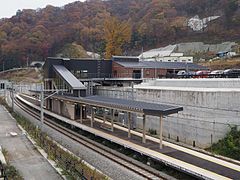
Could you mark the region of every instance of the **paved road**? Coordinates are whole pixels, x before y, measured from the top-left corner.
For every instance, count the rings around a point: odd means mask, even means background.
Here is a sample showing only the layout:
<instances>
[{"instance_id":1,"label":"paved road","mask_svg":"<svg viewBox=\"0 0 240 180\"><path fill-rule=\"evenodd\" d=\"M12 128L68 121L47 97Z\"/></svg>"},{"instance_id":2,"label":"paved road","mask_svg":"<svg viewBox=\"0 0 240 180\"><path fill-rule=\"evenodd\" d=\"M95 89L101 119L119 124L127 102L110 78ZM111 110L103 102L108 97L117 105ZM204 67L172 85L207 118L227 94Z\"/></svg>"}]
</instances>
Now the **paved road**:
<instances>
[{"instance_id":1,"label":"paved road","mask_svg":"<svg viewBox=\"0 0 240 180\"><path fill-rule=\"evenodd\" d=\"M10 156L10 164L16 167L20 172L24 179L29 180L47 180L45 179L53 180L57 180L62 179L61 177L53 168L47 161L45 158L40 155L40 154L26 137L25 135L22 135L20 130L17 126L15 120L11 118L7 111L0 104L0 145L8 151ZM11 137L8 132L14 132L18 133L18 137Z\"/></svg>"}]
</instances>

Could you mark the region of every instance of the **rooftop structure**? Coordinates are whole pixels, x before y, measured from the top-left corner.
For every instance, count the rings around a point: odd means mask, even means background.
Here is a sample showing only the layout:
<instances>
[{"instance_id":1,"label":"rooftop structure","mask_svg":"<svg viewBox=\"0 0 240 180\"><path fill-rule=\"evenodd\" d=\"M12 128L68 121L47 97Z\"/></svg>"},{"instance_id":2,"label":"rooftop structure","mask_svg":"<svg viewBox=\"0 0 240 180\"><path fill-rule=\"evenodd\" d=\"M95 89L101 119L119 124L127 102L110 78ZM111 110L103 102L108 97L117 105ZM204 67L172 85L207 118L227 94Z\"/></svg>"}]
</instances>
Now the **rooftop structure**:
<instances>
[{"instance_id":1,"label":"rooftop structure","mask_svg":"<svg viewBox=\"0 0 240 180\"><path fill-rule=\"evenodd\" d=\"M193 63L193 57L191 56L184 56L184 53L180 52L176 53L177 52L174 52L177 46L178 45L170 45L162 48L154 49L144 52L143 53L139 55L140 60L143 61L151 61L168 62L180 62Z\"/></svg>"},{"instance_id":2,"label":"rooftop structure","mask_svg":"<svg viewBox=\"0 0 240 180\"><path fill-rule=\"evenodd\" d=\"M63 66L61 65L53 65L55 72L63 79L64 79L65 82L74 90L82 89L86 89L86 88L72 73L67 69Z\"/></svg>"},{"instance_id":3,"label":"rooftop structure","mask_svg":"<svg viewBox=\"0 0 240 180\"><path fill-rule=\"evenodd\" d=\"M173 62L140 61L138 57L126 56L115 56L110 60L80 59L56 58L48 58L44 65L44 69L45 87L48 89L65 89L69 93L74 94L74 96L83 96L93 94L93 88L90 86L97 84L92 82L95 81L99 85L103 84L108 85L121 85L126 84L130 85L132 81L139 82L144 78L155 78L166 77L170 74L175 74L181 70L187 70L191 71L206 70L207 68L193 63ZM83 92L87 89L87 93Z\"/></svg>"},{"instance_id":4,"label":"rooftop structure","mask_svg":"<svg viewBox=\"0 0 240 180\"><path fill-rule=\"evenodd\" d=\"M120 65L127 68L137 68L152 69L156 69L154 68L161 69L169 69L182 70L186 69L186 66L188 66L188 69L193 70L206 70L207 68L203 66L196 64L191 63L189 64L184 63L180 62L161 62L149 61L131 62L123 62L119 61L121 62L116 62Z\"/></svg>"}]
</instances>

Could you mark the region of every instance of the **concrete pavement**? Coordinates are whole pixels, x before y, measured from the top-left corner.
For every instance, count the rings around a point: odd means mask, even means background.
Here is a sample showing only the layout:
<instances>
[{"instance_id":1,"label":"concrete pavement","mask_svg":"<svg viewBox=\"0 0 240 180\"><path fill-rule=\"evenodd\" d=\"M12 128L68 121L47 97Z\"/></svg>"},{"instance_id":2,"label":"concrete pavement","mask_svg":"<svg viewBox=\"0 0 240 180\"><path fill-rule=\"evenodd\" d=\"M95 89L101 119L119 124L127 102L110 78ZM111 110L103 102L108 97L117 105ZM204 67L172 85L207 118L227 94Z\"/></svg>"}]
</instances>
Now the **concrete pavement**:
<instances>
[{"instance_id":1,"label":"concrete pavement","mask_svg":"<svg viewBox=\"0 0 240 180\"><path fill-rule=\"evenodd\" d=\"M0 105L0 145L8 151L10 164L17 168L20 173L24 178L28 180L44 180L48 179L51 180L55 180L62 179L60 175L53 168L44 157L43 158L40 154L32 144L27 138L20 130L17 126L16 122L5 109L4 107ZM18 134L16 137L12 137L9 132L15 132Z\"/></svg>"}]
</instances>

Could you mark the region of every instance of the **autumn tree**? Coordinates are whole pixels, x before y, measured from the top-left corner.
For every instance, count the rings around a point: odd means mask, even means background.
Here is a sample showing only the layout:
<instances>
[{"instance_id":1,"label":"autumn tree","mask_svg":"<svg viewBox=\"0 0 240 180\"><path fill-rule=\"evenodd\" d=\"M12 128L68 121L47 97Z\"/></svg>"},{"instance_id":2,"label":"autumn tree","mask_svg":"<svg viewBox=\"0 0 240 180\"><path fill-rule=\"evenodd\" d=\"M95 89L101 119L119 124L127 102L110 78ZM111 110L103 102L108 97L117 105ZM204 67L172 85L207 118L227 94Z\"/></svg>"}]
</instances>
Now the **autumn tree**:
<instances>
[{"instance_id":1,"label":"autumn tree","mask_svg":"<svg viewBox=\"0 0 240 180\"><path fill-rule=\"evenodd\" d=\"M104 28L104 38L106 42L106 57L107 59L111 58L112 55L121 55L122 53L123 45L131 40L131 28L129 23L127 22L122 22L115 17L111 17L105 21Z\"/></svg>"}]
</instances>

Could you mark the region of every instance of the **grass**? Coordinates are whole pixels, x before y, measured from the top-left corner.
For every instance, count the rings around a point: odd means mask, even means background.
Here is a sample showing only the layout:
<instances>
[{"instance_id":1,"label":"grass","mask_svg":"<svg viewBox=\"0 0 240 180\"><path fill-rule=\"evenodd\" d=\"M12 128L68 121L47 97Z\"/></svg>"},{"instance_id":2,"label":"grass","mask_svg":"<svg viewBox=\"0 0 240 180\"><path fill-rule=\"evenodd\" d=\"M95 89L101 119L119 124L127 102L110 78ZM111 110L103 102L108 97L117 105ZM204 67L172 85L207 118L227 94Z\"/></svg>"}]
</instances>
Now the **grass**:
<instances>
[{"instance_id":1,"label":"grass","mask_svg":"<svg viewBox=\"0 0 240 180\"><path fill-rule=\"evenodd\" d=\"M5 165L4 166L6 178L9 180L23 180L23 178L20 174L18 170L13 166L10 164L9 160L10 160L8 151L7 150L3 148L2 151L3 154L6 160L7 164Z\"/></svg>"},{"instance_id":2,"label":"grass","mask_svg":"<svg viewBox=\"0 0 240 180\"><path fill-rule=\"evenodd\" d=\"M56 162L57 166L61 168L63 170L63 174L66 175L67 179L81 179L81 175L83 171L84 172L84 176L88 179L108 179L106 176L98 172L94 169L92 169L84 163L83 164L83 160L66 151L59 146L45 133L41 132L41 130L24 117L14 112L11 112L11 109L1 97L0 99L0 104L4 105L16 120L28 133L31 137L33 139L34 139L38 146L42 148L47 154L49 159L50 159ZM9 172L13 173L13 168L9 168Z\"/></svg>"},{"instance_id":3,"label":"grass","mask_svg":"<svg viewBox=\"0 0 240 180\"><path fill-rule=\"evenodd\" d=\"M216 143L212 145L213 146L207 149L207 150L217 154L231 158L236 160L240 160L240 130L237 129L237 126L232 126L234 127L230 127L230 130L223 139L220 140Z\"/></svg>"},{"instance_id":4,"label":"grass","mask_svg":"<svg viewBox=\"0 0 240 180\"><path fill-rule=\"evenodd\" d=\"M34 70L36 69L30 68L32 69L24 69L18 70L20 69L10 72L6 72L2 74L1 75L1 79L12 80L10 81L19 82L30 83L28 82L37 83L41 81L41 80L40 76L41 72Z\"/></svg>"}]
</instances>

